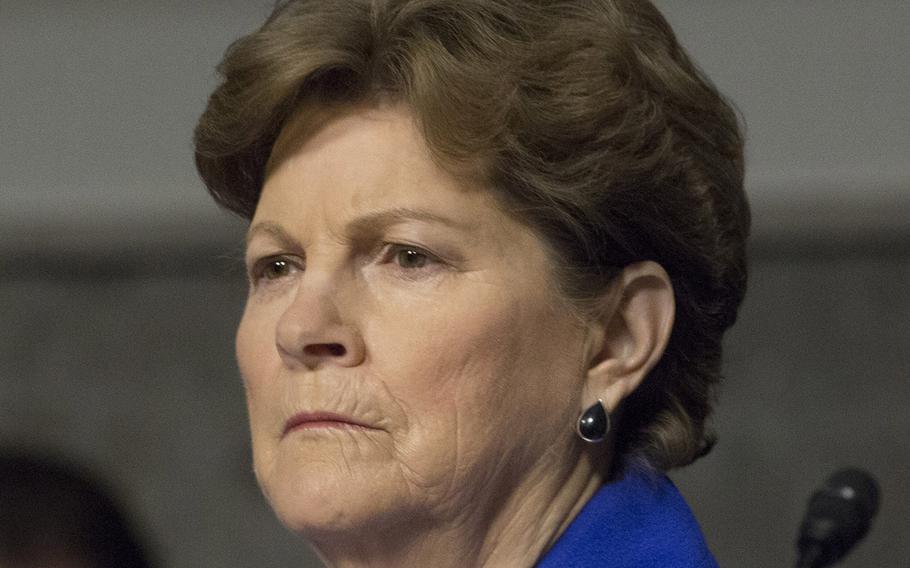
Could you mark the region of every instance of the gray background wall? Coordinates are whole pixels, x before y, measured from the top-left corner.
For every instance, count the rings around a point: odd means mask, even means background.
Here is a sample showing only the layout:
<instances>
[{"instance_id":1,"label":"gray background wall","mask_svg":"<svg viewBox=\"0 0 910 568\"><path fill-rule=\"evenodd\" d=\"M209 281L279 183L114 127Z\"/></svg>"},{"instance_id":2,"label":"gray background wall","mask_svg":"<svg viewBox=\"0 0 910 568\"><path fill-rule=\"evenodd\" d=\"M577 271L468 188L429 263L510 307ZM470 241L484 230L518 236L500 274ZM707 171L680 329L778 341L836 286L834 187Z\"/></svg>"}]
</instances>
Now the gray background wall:
<instances>
[{"instance_id":1,"label":"gray background wall","mask_svg":"<svg viewBox=\"0 0 910 568\"><path fill-rule=\"evenodd\" d=\"M257 24L269 11L270 1L153 2L0 0L0 444L24 444L74 457L108 476L167 567L308 565L306 548L275 522L252 481L242 391L233 361L232 336L245 292L235 258L243 226L212 208L191 167L191 129L214 82L213 67L229 41ZM903 2L664 1L658 2L698 61L741 109L748 125L750 169L747 186L756 212L751 290L728 343L725 389L715 422L722 441L711 456L675 476L696 511L723 566L764 567L792 564L792 543L808 493L832 470L847 463L866 466L880 477L885 501L872 533L843 566L907 566L910 491L903 480L910 465L910 354L910 159L910 4Z\"/></svg>"}]
</instances>

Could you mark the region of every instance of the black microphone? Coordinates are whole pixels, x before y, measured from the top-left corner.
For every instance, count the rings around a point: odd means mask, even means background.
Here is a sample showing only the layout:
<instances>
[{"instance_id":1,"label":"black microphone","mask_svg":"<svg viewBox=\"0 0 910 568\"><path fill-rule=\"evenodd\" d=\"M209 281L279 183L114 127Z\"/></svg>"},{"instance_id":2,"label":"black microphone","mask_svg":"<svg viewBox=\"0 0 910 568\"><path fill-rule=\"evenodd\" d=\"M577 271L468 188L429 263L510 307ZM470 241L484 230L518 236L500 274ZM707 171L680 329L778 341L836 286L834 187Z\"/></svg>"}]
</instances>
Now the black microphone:
<instances>
[{"instance_id":1,"label":"black microphone","mask_svg":"<svg viewBox=\"0 0 910 568\"><path fill-rule=\"evenodd\" d=\"M839 470L828 478L824 486L811 496L797 542L799 554L796 568L824 568L837 562L860 540L866 535L879 506L879 486L871 475L861 470L852 468Z\"/></svg>"}]
</instances>

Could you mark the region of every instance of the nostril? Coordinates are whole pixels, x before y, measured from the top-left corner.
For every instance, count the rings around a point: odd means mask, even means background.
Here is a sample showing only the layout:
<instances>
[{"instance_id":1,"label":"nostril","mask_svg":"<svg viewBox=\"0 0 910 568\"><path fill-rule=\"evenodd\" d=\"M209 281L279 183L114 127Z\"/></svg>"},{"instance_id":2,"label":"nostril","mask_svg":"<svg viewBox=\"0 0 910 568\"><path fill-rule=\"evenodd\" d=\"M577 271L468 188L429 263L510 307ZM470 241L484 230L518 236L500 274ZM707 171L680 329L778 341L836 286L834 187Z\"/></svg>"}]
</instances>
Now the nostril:
<instances>
[{"instance_id":1,"label":"nostril","mask_svg":"<svg viewBox=\"0 0 910 568\"><path fill-rule=\"evenodd\" d=\"M336 343L330 343L326 344L314 344L306 346L304 350L307 354L315 356L323 356L340 357L346 354L346 349L343 345Z\"/></svg>"}]
</instances>

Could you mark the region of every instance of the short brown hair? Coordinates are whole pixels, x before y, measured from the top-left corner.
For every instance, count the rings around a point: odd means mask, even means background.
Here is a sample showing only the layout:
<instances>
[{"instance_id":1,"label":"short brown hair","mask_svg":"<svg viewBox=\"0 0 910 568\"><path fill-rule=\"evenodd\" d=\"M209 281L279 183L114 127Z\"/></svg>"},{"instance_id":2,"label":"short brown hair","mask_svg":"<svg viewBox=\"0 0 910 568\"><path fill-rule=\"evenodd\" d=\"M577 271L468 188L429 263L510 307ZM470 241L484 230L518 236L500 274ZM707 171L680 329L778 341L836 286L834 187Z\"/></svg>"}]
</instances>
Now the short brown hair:
<instances>
[{"instance_id":1,"label":"short brown hair","mask_svg":"<svg viewBox=\"0 0 910 568\"><path fill-rule=\"evenodd\" d=\"M622 266L648 258L664 266L674 285L678 313L666 352L644 382L625 402L617 424L617 456L642 456L660 470L688 464L711 448L705 425L720 377L721 335L734 321L746 287L745 243L751 218L743 189L743 144L735 112L682 50L667 22L650 2L639 0L295 0L280 4L262 27L232 44L219 68L224 82L215 90L195 131L196 165L210 192L221 205L249 219L255 212L274 140L293 112L310 105L336 106L390 99L410 106L437 161L452 170L472 163L506 209L534 228L553 250L562 291L582 312L602 295Z\"/></svg>"}]
</instances>

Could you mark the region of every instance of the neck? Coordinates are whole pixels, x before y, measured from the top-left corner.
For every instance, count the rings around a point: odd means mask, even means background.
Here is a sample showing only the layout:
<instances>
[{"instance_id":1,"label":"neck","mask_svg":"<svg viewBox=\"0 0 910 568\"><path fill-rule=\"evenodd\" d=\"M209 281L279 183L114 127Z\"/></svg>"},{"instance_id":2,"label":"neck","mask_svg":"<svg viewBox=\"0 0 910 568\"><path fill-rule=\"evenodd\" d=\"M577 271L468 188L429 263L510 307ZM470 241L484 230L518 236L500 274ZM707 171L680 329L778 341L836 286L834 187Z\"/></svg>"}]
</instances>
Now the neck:
<instances>
[{"instance_id":1,"label":"neck","mask_svg":"<svg viewBox=\"0 0 910 568\"><path fill-rule=\"evenodd\" d=\"M442 521L427 519L385 522L381 530L365 530L359 535L326 535L312 539L312 543L328 566L341 568L416 566L432 566L441 568L469 566L532 566L556 541L603 482L601 464L592 464L587 454L579 455L573 467L560 467L552 462L543 463L513 487L506 499L500 494L503 488L490 486L471 499L471 506L456 517Z\"/></svg>"}]
</instances>

